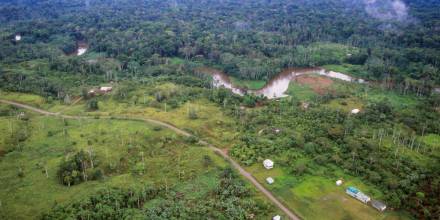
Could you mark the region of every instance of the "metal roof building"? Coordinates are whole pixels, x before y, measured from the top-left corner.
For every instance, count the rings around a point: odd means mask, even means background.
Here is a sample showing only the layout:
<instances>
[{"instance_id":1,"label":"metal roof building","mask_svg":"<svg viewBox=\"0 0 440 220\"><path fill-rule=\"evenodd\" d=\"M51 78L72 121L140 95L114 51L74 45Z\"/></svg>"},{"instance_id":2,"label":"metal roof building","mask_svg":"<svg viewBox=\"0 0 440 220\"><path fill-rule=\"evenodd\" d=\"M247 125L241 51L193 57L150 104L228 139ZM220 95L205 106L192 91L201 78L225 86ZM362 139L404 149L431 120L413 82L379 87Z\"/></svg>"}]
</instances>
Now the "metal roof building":
<instances>
[{"instance_id":1,"label":"metal roof building","mask_svg":"<svg viewBox=\"0 0 440 220\"><path fill-rule=\"evenodd\" d=\"M371 203L371 205L375 208L380 211L384 211L385 210L387 206L382 202L377 200L372 200Z\"/></svg>"},{"instance_id":2,"label":"metal roof building","mask_svg":"<svg viewBox=\"0 0 440 220\"><path fill-rule=\"evenodd\" d=\"M366 195L356 188L354 187L349 187L346 189L346 193L364 203L370 202L369 201L371 200L369 196Z\"/></svg>"}]
</instances>

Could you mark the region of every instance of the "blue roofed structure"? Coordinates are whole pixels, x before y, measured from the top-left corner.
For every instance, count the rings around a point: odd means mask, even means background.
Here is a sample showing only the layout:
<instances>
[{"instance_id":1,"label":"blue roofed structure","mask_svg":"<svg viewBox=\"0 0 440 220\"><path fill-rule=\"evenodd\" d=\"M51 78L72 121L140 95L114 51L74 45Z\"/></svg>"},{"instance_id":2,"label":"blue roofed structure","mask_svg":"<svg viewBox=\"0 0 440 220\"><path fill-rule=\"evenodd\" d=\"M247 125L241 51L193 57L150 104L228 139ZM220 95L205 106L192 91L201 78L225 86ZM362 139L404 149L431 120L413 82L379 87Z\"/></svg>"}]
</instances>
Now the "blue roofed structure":
<instances>
[{"instance_id":1,"label":"blue roofed structure","mask_svg":"<svg viewBox=\"0 0 440 220\"><path fill-rule=\"evenodd\" d=\"M348 187L347 190L355 194L359 192L359 190L357 188L353 187Z\"/></svg>"},{"instance_id":2,"label":"blue roofed structure","mask_svg":"<svg viewBox=\"0 0 440 220\"><path fill-rule=\"evenodd\" d=\"M364 203L366 203L370 201L370 197L369 197L356 188L354 187L349 187L346 189L346 193L351 196L355 198Z\"/></svg>"}]
</instances>

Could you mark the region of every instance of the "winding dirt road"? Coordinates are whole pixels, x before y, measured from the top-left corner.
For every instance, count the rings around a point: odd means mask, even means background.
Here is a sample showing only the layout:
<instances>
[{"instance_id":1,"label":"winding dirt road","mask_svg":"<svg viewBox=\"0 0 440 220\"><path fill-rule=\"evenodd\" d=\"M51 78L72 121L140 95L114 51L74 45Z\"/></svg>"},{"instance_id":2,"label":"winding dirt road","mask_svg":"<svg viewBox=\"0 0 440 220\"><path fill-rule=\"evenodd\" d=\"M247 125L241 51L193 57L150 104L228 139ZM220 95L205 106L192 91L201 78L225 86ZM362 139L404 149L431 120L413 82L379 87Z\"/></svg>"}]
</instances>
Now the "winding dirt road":
<instances>
[{"instance_id":1,"label":"winding dirt road","mask_svg":"<svg viewBox=\"0 0 440 220\"><path fill-rule=\"evenodd\" d=\"M235 161L226 153L220 149L209 143L205 141L201 140L199 143L208 147L215 152L220 155L225 159L244 177L249 181L262 193L280 209L292 220L301 220L298 216L291 211L283 204L269 191L254 178L251 173L247 172L244 168ZM41 109L24 104L12 101L4 100L0 99L0 103L6 104L25 109L45 115L59 117L69 119L94 119L94 117L86 116L73 116L60 114L60 112L57 113L51 112ZM101 119L124 120L143 121L152 124L158 125L170 129L179 134L189 137L193 135L185 131L165 122L159 121L154 119L133 117L123 116L114 116L110 117L106 116L107 117L100 117Z\"/></svg>"}]
</instances>

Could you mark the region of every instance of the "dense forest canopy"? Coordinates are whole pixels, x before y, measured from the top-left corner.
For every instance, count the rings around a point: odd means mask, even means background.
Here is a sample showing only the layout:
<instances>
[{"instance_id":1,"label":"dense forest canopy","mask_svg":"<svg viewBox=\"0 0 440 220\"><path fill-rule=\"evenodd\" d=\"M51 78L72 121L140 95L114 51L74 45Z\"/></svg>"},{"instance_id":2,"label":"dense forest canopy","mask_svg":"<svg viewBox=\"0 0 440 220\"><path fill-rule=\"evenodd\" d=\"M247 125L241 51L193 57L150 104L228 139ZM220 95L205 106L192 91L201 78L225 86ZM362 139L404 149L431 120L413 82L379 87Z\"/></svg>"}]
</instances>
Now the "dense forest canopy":
<instances>
[{"instance_id":1,"label":"dense forest canopy","mask_svg":"<svg viewBox=\"0 0 440 220\"><path fill-rule=\"evenodd\" d=\"M362 66L362 72L368 78L382 80L388 77L401 83L407 78L419 80L426 84L440 83L439 72L440 25L438 8L440 3L436 1L346 0L295 0L279 1L259 0L237 1L233 0L217 1L177 1L95 0L53 1L7 1L1 4L0 20L4 23L0 57L7 63L38 58L49 58L58 55L60 48L69 51L74 46L76 41L86 39L93 51L104 53L123 62L123 67L128 68L129 63L142 66L148 65L155 56L200 59L205 63L218 65L227 73L246 79L269 79L285 67L318 66L329 64L349 63ZM357 48L351 58L343 57L330 57L326 43L336 43ZM18 47L8 40L17 32L25 36ZM49 48L40 48L47 44L57 47L53 50Z\"/></svg>"}]
</instances>

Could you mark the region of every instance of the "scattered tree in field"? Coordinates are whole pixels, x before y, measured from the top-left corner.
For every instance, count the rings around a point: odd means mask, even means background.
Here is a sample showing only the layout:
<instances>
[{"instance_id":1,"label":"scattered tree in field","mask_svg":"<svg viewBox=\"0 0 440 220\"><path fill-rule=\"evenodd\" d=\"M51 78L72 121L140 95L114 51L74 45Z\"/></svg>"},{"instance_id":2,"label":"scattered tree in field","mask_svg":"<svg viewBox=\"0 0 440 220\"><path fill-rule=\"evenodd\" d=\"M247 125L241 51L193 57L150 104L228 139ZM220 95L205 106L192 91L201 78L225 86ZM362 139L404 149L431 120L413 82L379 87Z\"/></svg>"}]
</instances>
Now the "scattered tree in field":
<instances>
[{"instance_id":1,"label":"scattered tree in field","mask_svg":"<svg viewBox=\"0 0 440 220\"><path fill-rule=\"evenodd\" d=\"M198 115L196 109L192 107L189 107L188 112L188 118L192 120L198 119Z\"/></svg>"},{"instance_id":2,"label":"scattered tree in field","mask_svg":"<svg viewBox=\"0 0 440 220\"><path fill-rule=\"evenodd\" d=\"M90 99L92 100L88 100L87 103L87 109L90 111L94 111L99 109L98 101L95 99Z\"/></svg>"},{"instance_id":3,"label":"scattered tree in field","mask_svg":"<svg viewBox=\"0 0 440 220\"><path fill-rule=\"evenodd\" d=\"M61 183L68 186L75 185L85 181L98 179L102 177L102 170L97 167L98 163L96 161L96 155L89 154L83 151L80 151L71 157L65 158L60 165L58 170L57 175ZM95 163L92 162L95 161Z\"/></svg>"}]
</instances>

